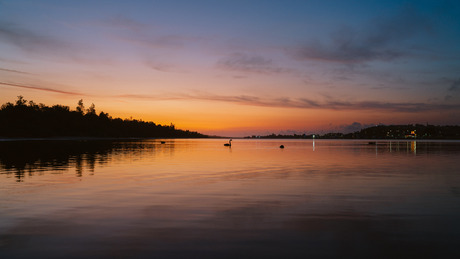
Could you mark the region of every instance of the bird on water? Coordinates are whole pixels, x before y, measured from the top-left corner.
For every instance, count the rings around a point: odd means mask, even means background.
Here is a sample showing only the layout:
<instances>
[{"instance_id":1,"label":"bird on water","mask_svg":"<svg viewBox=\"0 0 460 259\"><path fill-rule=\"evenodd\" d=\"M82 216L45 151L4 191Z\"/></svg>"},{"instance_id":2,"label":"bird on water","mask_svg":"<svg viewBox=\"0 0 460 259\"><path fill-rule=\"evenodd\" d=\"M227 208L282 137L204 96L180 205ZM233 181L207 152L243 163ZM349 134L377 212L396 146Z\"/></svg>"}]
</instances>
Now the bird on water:
<instances>
[{"instance_id":1,"label":"bird on water","mask_svg":"<svg viewBox=\"0 0 460 259\"><path fill-rule=\"evenodd\" d=\"M229 142L224 144L224 146L231 146L231 143L232 139L230 139Z\"/></svg>"},{"instance_id":2,"label":"bird on water","mask_svg":"<svg viewBox=\"0 0 460 259\"><path fill-rule=\"evenodd\" d=\"M280 145L280 148L283 149L284 147L284 145Z\"/></svg>"}]
</instances>

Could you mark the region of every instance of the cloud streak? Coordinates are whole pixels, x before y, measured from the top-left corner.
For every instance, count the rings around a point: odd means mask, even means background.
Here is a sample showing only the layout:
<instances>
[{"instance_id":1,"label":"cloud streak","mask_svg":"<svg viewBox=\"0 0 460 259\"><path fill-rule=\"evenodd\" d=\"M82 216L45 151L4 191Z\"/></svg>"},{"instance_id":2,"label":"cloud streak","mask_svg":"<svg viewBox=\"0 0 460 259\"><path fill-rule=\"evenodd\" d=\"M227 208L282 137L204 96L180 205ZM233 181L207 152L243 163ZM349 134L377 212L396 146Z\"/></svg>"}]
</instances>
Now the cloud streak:
<instances>
[{"instance_id":1,"label":"cloud streak","mask_svg":"<svg viewBox=\"0 0 460 259\"><path fill-rule=\"evenodd\" d=\"M451 111L460 110L460 104L450 104L428 103L414 102L416 103L392 102L368 101L359 101L353 102L336 99L329 97L319 100L315 100L308 98L291 98L287 97L269 98L262 98L257 96L247 95L221 95L201 93L195 94L173 94L153 95L127 94L107 96L105 97L116 98L141 99L151 101L206 101L231 103L244 105L266 107L289 108L310 109L333 110L347 111L352 110L369 110L391 112L397 112L412 113L432 111ZM12 87L42 91L77 96L91 96L90 94L68 91L45 87L4 82L0 82L0 85Z\"/></svg>"},{"instance_id":2,"label":"cloud streak","mask_svg":"<svg viewBox=\"0 0 460 259\"><path fill-rule=\"evenodd\" d=\"M51 92L56 93L64 94L68 95L87 96L87 94L84 94L76 92L66 91L51 88L32 86L12 83L0 82L0 85L2 85L19 88L27 89L31 89L35 90Z\"/></svg>"},{"instance_id":3,"label":"cloud streak","mask_svg":"<svg viewBox=\"0 0 460 259\"><path fill-rule=\"evenodd\" d=\"M257 55L251 55L243 53L233 53L233 54L218 61L216 65L219 69L241 72L245 72L265 74L274 74L290 72L290 70L285 68L280 67L275 64L272 59L270 59Z\"/></svg>"},{"instance_id":4,"label":"cloud streak","mask_svg":"<svg viewBox=\"0 0 460 259\"><path fill-rule=\"evenodd\" d=\"M15 46L28 52L41 51L53 52L57 50L70 49L69 44L50 36L45 36L29 30L21 28L13 24L9 23L0 22L0 41L2 41Z\"/></svg>"},{"instance_id":5,"label":"cloud streak","mask_svg":"<svg viewBox=\"0 0 460 259\"><path fill-rule=\"evenodd\" d=\"M30 73L22 71L9 69L1 68L0 67L0 71L8 72L12 73L25 74L30 74Z\"/></svg>"},{"instance_id":6,"label":"cloud streak","mask_svg":"<svg viewBox=\"0 0 460 259\"><path fill-rule=\"evenodd\" d=\"M113 63L113 57L105 56L102 48L95 50L95 48L80 41L80 39L75 39L71 41L66 39L64 41L61 36L50 35L25 28L12 23L4 22L0 21L0 43L4 43L15 47L31 56L45 57L48 59L70 61L74 63L77 62L89 63L92 65L96 63L101 64L109 64Z\"/></svg>"},{"instance_id":7,"label":"cloud streak","mask_svg":"<svg viewBox=\"0 0 460 259\"><path fill-rule=\"evenodd\" d=\"M102 22L105 26L106 25L119 29L123 29L131 31L138 31L143 29L147 27L147 25L141 23L127 16L120 14L111 17L107 19Z\"/></svg>"},{"instance_id":8,"label":"cloud streak","mask_svg":"<svg viewBox=\"0 0 460 259\"><path fill-rule=\"evenodd\" d=\"M392 112L414 113L432 111L448 111L460 109L460 104L414 103L392 102L366 101L362 101L352 102L334 99L314 100L307 98L290 98L286 97L274 98L263 98L255 96L245 95L239 95L231 96L207 94L191 94L155 95L142 95L129 94L113 96L120 98L129 98L150 100L154 101L187 100L211 101L232 103L244 105L268 107L289 108L312 109L339 110L347 111L348 110L370 110Z\"/></svg>"},{"instance_id":9,"label":"cloud streak","mask_svg":"<svg viewBox=\"0 0 460 259\"><path fill-rule=\"evenodd\" d=\"M360 30L344 27L335 32L330 38L328 43L324 43L318 40L312 41L299 47L288 50L291 55L300 60L317 60L333 62L350 63L359 63L377 60L384 61L392 60L409 54L409 50L402 47L403 43L410 38L419 34L428 33L431 29L431 21L427 18L420 14L414 9L410 7L406 7L398 14L392 17L377 19L369 23L368 26Z\"/></svg>"},{"instance_id":10,"label":"cloud streak","mask_svg":"<svg viewBox=\"0 0 460 259\"><path fill-rule=\"evenodd\" d=\"M460 90L460 78L458 79L453 82L452 83L449 88L448 90L451 91L455 91Z\"/></svg>"}]
</instances>

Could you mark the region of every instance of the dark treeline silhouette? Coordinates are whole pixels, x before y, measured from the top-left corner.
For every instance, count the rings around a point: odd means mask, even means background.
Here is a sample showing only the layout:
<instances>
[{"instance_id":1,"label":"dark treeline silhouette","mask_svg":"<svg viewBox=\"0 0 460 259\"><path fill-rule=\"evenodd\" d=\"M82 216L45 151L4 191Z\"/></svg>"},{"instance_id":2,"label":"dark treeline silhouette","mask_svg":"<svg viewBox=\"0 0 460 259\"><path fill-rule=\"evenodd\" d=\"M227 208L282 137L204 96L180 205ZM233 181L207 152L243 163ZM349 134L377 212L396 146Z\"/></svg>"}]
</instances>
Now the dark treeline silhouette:
<instances>
[{"instance_id":1,"label":"dark treeline silhouette","mask_svg":"<svg viewBox=\"0 0 460 259\"><path fill-rule=\"evenodd\" d=\"M460 139L460 126L445 126L425 125L417 124L413 125L380 125L367 128L351 133L346 134L342 133L328 133L321 135L319 134L315 134L315 138L322 139ZM306 134L300 135L292 135L270 134L272 135L260 136L252 136L246 138L268 138L275 139L273 138L284 139L313 139L313 134L307 135Z\"/></svg>"},{"instance_id":2,"label":"dark treeline silhouette","mask_svg":"<svg viewBox=\"0 0 460 259\"><path fill-rule=\"evenodd\" d=\"M139 137L162 138L194 138L207 137L202 134L185 130L176 129L173 124L166 126L134 119L129 119L113 118L107 113L101 112L97 115L94 103L86 110L82 100L80 100L75 110L71 110L69 106L55 105L50 107L43 104L37 104L32 101L25 100L22 96L19 96L15 103L8 102L0 107L0 137L109 137Z\"/></svg>"}]
</instances>

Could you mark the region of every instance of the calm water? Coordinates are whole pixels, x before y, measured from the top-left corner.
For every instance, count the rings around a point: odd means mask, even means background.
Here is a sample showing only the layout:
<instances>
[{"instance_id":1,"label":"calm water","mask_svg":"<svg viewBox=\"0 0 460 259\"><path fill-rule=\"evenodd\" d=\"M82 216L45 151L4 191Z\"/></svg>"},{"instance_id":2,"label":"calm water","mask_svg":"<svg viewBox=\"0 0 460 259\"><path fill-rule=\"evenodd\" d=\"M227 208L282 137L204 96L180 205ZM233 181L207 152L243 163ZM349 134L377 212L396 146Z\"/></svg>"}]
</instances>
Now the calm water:
<instances>
[{"instance_id":1,"label":"calm water","mask_svg":"<svg viewBox=\"0 0 460 259\"><path fill-rule=\"evenodd\" d=\"M231 148L222 146L227 140L165 140L121 141L0 141L0 258L297 258L315 257L410 258L460 258L460 142L384 141L369 146L368 141L292 140L234 140Z\"/></svg>"}]
</instances>

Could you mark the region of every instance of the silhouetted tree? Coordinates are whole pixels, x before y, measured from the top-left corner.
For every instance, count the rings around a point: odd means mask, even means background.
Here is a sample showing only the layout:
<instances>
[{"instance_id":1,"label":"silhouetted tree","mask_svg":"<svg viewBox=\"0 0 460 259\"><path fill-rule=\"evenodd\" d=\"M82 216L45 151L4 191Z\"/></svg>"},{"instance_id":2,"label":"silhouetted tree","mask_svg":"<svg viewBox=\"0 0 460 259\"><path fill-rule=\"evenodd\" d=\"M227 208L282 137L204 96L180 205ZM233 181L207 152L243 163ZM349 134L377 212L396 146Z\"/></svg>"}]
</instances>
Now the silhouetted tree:
<instances>
[{"instance_id":1,"label":"silhouetted tree","mask_svg":"<svg viewBox=\"0 0 460 259\"><path fill-rule=\"evenodd\" d=\"M24 106L27 102L28 101L24 99L23 96L19 95L21 96L17 96L18 98L17 102L16 100L16 105L19 106Z\"/></svg>"},{"instance_id":2,"label":"silhouetted tree","mask_svg":"<svg viewBox=\"0 0 460 259\"><path fill-rule=\"evenodd\" d=\"M96 112L94 103L90 104L92 105L87 109L87 114L97 115L96 114Z\"/></svg>"},{"instance_id":3,"label":"silhouetted tree","mask_svg":"<svg viewBox=\"0 0 460 259\"><path fill-rule=\"evenodd\" d=\"M113 118L107 113L101 112L97 115L94 103L84 112L83 100L79 100L78 105L75 111L71 111L69 106L59 105L55 105L50 107L43 104L36 105L33 101L29 101L28 106L26 100L22 96L18 96L18 100L14 104L9 102L2 105L0 111L0 137L42 137L65 136L119 137L169 137L180 138L207 137L196 132L185 131L176 129L172 123L168 126L158 125L152 122L146 122L141 120Z\"/></svg>"},{"instance_id":4,"label":"silhouetted tree","mask_svg":"<svg viewBox=\"0 0 460 259\"><path fill-rule=\"evenodd\" d=\"M84 112L84 106L83 101L81 98L78 102L78 104L76 108L76 111L80 113L81 114L85 113Z\"/></svg>"}]
</instances>

